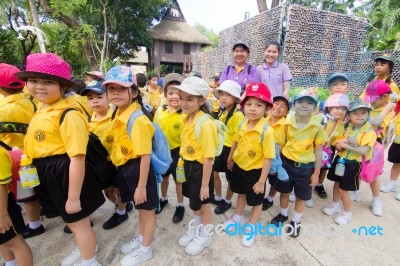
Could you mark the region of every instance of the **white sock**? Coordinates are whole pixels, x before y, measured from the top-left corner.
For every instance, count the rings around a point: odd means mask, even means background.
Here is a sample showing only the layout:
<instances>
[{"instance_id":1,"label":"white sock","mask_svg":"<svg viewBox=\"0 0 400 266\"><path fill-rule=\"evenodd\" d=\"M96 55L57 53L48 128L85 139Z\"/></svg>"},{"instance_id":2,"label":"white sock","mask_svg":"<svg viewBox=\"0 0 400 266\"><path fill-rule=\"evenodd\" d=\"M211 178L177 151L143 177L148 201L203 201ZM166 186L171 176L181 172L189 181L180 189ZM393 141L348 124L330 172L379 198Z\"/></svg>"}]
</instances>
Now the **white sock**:
<instances>
[{"instance_id":1,"label":"white sock","mask_svg":"<svg viewBox=\"0 0 400 266\"><path fill-rule=\"evenodd\" d=\"M142 254L145 253L149 252L149 251L151 247L151 245L147 246L149 247L144 247L142 244L139 248L139 250Z\"/></svg>"},{"instance_id":2,"label":"white sock","mask_svg":"<svg viewBox=\"0 0 400 266\"><path fill-rule=\"evenodd\" d=\"M301 218L302 214L303 213L299 213L295 211L293 217L292 216L292 221L295 222L300 223Z\"/></svg>"},{"instance_id":3,"label":"white sock","mask_svg":"<svg viewBox=\"0 0 400 266\"><path fill-rule=\"evenodd\" d=\"M168 197L161 197L162 202L163 201L167 201L168 199Z\"/></svg>"},{"instance_id":4,"label":"white sock","mask_svg":"<svg viewBox=\"0 0 400 266\"><path fill-rule=\"evenodd\" d=\"M201 216L196 216L195 214L194 218L196 227L197 227L201 225Z\"/></svg>"},{"instance_id":5,"label":"white sock","mask_svg":"<svg viewBox=\"0 0 400 266\"><path fill-rule=\"evenodd\" d=\"M269 194L266 199L270 202L273 202L273 196L272 198Z\"/></svg>"},{"instance_id":6,"label":"white sock","mask_svg":"<svg viewBox=\"0 0 400 266\"><path fill-rule=\"evenodd\" d=\"M380 198L379 197L375 197L373 196L372 200L373 202L378 201L380 201Z\"/></svg>"},{"instance_id":7,"label":"white sock","mask_svg":"<svg viewBox=\"0 0 400 266\"><path fill-rule=\"evenodd\" d=\"M121 210L117 209L116 212L117 214L122 216L123 215L126 213L126 209Z\"/></svg>"},{"instance_id":8,"label":"white sock","mask_svg":"<svg viewBox=\"0 0 400 266\"><path fill-rule=\"evenodd\" d=\"M11 261L4 261L4 266L17 266L16 259L15 259Z\"/></svg>"},{"instance_id":9,"label":"white sock","mask_svg":"<svg viewBox=\"0 0 400 266\"><path fill-rule=\"evenodd\" d=\"M31 229L35 229L39 228L42 224L41 220L40 220L33 222L29 221L29 228Z\"/></svg>"},{"instance_id":10,"label":"white sock","mask_svg":"<svg viewBox=\"0 0 400 266\"><path fill-rule=\"evenodd\" d=\"M142 243L144 238L143 236L139 234L138 238L140 243Z\"/></svg>"},{"instance_id":11,"label":"white sock","mask_svg":"<svg viewBox=\"0 0 400 266\"><path fill-rule=\"evenodd\" d=\"M332 204L336 207L340 207L340 202L337 202L333 201Z\"/></svg>"},{"instance_id":12,"label":"white sock","mask_svg":"<svg viewBox=\"0 0 400 266\"><path fill-rule=\"evenodd\" d=\"M242 215L239 215L235 213L233 216L233 220L237 222L240 222L242 219Z\"/></svg>"},{"instance_id":13,"label":"white sock","mask_svg":"<svg viewBox=\"0 0 400 266\"><path fill-rule=\"evenodd\" d=\"M397 180L389 180L389 183L392 184L396 184L397 182Z\"/></svg>"},{"instance_id":14,"label":"white sock","mask_svg":"<svg viewBox=\"0 0 400 266\"><path fill-rule=\"evenodd\" d=\"M184 207L184 204L182 203L177 203L177 207Z\"/></svg>"},{"instance_id":15,"label":"white sock","mask_svg":"<svg viewBox=\"0 0 400 266\"><path fill-rule=\"evenodd\" d=\"M88 260L84 260L82 259L81 265L84 266L91 266L96 260L96 258L94 257Z\"/></svg>"},{"instance_id":16,"label":"white sock","mask_svg":"<svg viewBox=\"0 0 400 266\"><path fill-rule=\"evenodd\" d=\"M231 200L227 200L226 198L222 199L227 203L230 204L231 202Z\"/></svg>"},{"instance_id":17,"label":"white sock","mask_svg":"<svg viewBox=\"0 0 400 266\"><path fill-rule=\"evenodd\" d=\"M200 236L203 237L209 237L209 232L208 232L205 230L203 224L200 231Z\"/></svg>"},{"instance_id":18,"label":"white sock","mask_svg":"<svg viewBox=\"0 0 400 266\"><path fill-rule=\"evenodd\" d=\"M319 183L315 186L320 187L324 185L321 183Z\"/></svg>"},{"instance_id":19,"label":"white sock","mask_svg":"<svg viewBox=\"0 0 400 266\"><path fill-rule=\"evenodd\" d=\"M282 215L287 217L288 215L288 208L283 209L285 208L281 208L281 213Z\"/></svg>"},{"instance_id":20,"label":"white sock","mask_svg":"<svg viewBox=\"0 0 400 266\"><path fill-rule=\"evenodd\" d=\"M215 195L214 198L217 202L218 201L222 200L222 196L219 196Z\"/></svg>"}]
</instances>

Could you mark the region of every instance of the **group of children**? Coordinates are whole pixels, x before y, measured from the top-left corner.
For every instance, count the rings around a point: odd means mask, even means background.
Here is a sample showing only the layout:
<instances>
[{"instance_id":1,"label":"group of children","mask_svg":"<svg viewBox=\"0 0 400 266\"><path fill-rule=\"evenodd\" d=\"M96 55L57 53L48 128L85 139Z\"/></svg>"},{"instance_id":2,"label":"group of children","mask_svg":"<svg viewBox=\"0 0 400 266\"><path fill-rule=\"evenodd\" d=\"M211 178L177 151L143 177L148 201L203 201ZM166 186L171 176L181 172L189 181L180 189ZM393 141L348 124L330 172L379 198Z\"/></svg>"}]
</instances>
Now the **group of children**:
<instances>
[{"instance_id":1,"label":"group of children","mask_svg":"<svg viewBox=\"0 0 400 266\"><path fill-rule=\"evenodd\" d=\"M350 102L346 93L349 88L349 77L339 72L327 80L331 96L325 101L323 114L316 114L319 99L314 90L299 90L291 103L283 96L271 97L271 92L263 82L255 82L247 85L244 98L241 94L242 87L235 81L226 80L214 88L213 95L222 107L214 116L224 125L225 131L221 132L219 125L214 119L207 100L210 96L210 85L196 75L187 78L175 73L164 76L162 85L165 104L159 103L152 112L147 109L142 97L143 77L139 74L135 75L129 67L119 65L110 69L104 78L96 77L79 94L85 96L93 114L87 117L77 99L68 93L70 87L76 85L70 79L70 66L55 54L29 54L25 72L9 66L0 65L0 92L6 97L0 100L0 122L14 122L30 124L26 131L6 135L11 139L21 138L18 143L11 143L5 135L1 138L8 146L21 148L32 161L38 172L40 183L35 189L34 199L49 217L61 216L67 227L74 235L77 245L67 257L62 260L61 265L100 265L95 256L97 249L95 232L91 226L90 215L105 202L104 195L116 206L116 212L103 225L103 229L111 229L127 220L131 200L139 215L139 233L119 249L126 255L121 259L121 265L137 265L154 257L151 246L156 228L156 213L160 213L168 203L169 178L172 174L176 187L177 203L172 220L176 224L184 219L184 196L189 199L189 207L193 212L194 225L177 240L187 254L197 255L211 244L212 204L216 205L214 214L222 214L231 208L233 194L238 193L235 212L223 225L227 230L231 224L244 223L243 211L246 205L253 206L247 223L254 225L258 223L262 211L272 207L275 194L279 192L280 212L270 222L276 225L288 221L288 201L295 201L294 212L290 222L294 230L289 233L294 238L300 234L301 219L306 206L312 206L312 189L322 198L328 198L323 183L325 176L333 182L333 201L322 210L326 215L340 214L334 218L337 224L347 224L352 220L351 192L358 191L362 158L371 159L375 142L385 139L389 122L395 126L395 139L389 150L389 161L393 163L390 181L381 188L377 177L370 185L373 196L371 203L373 215L384 215L378 192L396 191L396 180L400 171L400 122L394 104L389 99L394 86L391 78L390 57L376 58L377 79L368 84L363 99ZM7 265L33 265L32 253L20 234L26 230L21 213L7 186L12 180L12 160L5 148L0 148L0 228L1 252ZM90 133L96 134L109 154L109 172L111 186L103 192L93 172L88 169L85 157ZM172 162L161 183L161 196L151 160L152 141L155 130L153 122L158 124L168 141ZM12 109L17 118L3 116L11 107L10 103L19 100L26 106ZM22 95L21 91L25 84L30 94L38 103L35 111L31 102ZM253 245L255 239L247 234L256 231L247 226L248 231L241 244L248 247ZM177 179L177 167L182 160L186 182ZM223 198L220 172L225 174L228 184L226 193ZM276 164L284 169L288 178L282 178ZM379 73L386 63L389 78ZM266 179L272 187L266 197ZM32 221L33 231L43 225ZM223 144L222 151L217 154L217 147ZM20 111L30 109L28 116ZM132 114L138 114L132 124Z\"/></svg>"}]
</instances>

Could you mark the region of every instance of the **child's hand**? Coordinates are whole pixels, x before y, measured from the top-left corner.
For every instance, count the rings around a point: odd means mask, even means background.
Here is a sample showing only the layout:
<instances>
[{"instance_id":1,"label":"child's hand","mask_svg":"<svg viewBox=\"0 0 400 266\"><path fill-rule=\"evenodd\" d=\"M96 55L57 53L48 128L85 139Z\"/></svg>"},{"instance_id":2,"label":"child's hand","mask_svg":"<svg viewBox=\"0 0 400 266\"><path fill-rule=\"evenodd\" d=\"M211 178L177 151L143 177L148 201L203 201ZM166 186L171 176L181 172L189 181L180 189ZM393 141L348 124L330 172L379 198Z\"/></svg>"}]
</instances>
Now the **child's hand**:
<instances>
[{"instance_id":1,"label":"child's hand","mask_svg":"<svg viewBox=\"0 0 400 266\"><path fill-rule=\"evenodd\" d=\"M9 216L7 212L0 214L0 233L3 234L7 232L10 228L12 224L12 223Z\"/></svg>"},{"instance_id":2,"label":"child's hand","mask_svg":"<svg viewBox=\"0 0 400 266\"><path fill-rule=\"evenodd\" d=\"M72 199L68 198L66 203L65 206L66 211L68 214L72 214L77 213L82 210L81 205L80 199Z\"/></svg>"},{"instance_id":3,"label":"child's hand","mask_svg":"<svg viewBox=\"0 0 400 266\"><path fill-rule=\"evenodd\" d=\"M227 163L227 167L229 171L232 171L233 167L233 160L231 159L232 160L228 160Z\"/></svg>"},{"instance_id":4,"label":"child's hand","mask_svg":"<svg viewBox=\"0 0 400 266\"><path fill-rule=\"evenodd\" d=\"M209 198L209 186L207 185L203 186L202 184L200 192L200 200L204 201L205 200Z\"/></svg>"},{"instance_id":5,"label":"child's hand","mask_svg":"<svg viewBox=\"0 0 400 266\"><path fill-rule=\"evenodd\" d=\"M310 185L311 187L315 187L318 183L319 179L319 175L314 173L313 173L310 179Z\"/></svg>"},{"instance_id":6,"label":"child's hand","mask_svg":"<svg viewBox=\"0 0 400 266\"><path fill-rule=\"evenodd\" d=\"M389 102L388 104L387 102L386 108L390 111L394 110L394 108L395 108L397 104L393 102Z\"/></svg>"},{"instance_id":7,"label":"child's hand","mask_svg":"<svg viewBox=\"0 0 400 266\"><path fill-rule=\"evenodd\" d=\"M336 149L339 151L343 151L341 150L346 149L347 145L347 142L344 140L339 140L336 145Z\"/></svg>"},{"instance_id":8,"label":"child's hand","mask_svg":"<svg viewBox=\"0 0 400 266\"><path fill-rule=\"evenodd\" d=\"M262 194L264 191L265 186L265 182L261 182L259 181L253 186L253 190L255 194Z\"/></svg>"},{"instance_id":9,"label":"child's hand","mask_svg":"<svg viewBox=\"0 0 400 266\"><path fill-rule=\"evenodd\" d=\"M135 205L137 205L145 203L147 200L147 196L146 189L142 189L136 188L134 195L134 199Z\"/></svg>"}]
</instances>

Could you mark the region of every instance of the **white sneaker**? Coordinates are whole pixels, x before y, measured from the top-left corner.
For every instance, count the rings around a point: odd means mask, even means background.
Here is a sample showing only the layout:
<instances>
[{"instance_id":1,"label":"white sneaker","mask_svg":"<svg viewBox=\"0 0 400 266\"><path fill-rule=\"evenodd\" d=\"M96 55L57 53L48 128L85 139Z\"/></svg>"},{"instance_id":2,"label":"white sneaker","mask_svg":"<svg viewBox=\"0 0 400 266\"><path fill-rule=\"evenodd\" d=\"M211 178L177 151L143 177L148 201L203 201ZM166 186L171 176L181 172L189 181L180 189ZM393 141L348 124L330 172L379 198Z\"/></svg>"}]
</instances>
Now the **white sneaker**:
<instances>
[{"instance_id":1,"label":"white sneaker","mask_svg":"<svg viewBox=\"0 0 400 266\"><path fill-rule=\"evenodd\" d=\"M80 262L81 258L80 256L80 252L78 246L74 246L70 254L61 261L61 266L74 266L75 263ZM99 252L98 251L98 246L96 245L95 253Z\"/></svg>"},{"instance_id":2,"label":"white sneaker","mask_svg":"<svg viewBox=\"0 0 400 266\"><path fill-rule=\"evenodd\" d=\"M395 198L400 201L400 192L396 194Z\"/></svg>"},{"instance_id":3,"label":"white sneaker","mask_svg":"<svg viewBox=\"0 0 400 266\"><path fill-rule=\"evenodd\" d=\"M380 191L385 193L392 192L397 192L397 183L395 182L390 181L386 183L382 186L381 185Z\"/></svg>"},{"instance_id":4,"label":"white sneaker","mask_svg":"<svg viewBox=\"0 0 400 266\"><path fill-rule=\"evenodd\" d=\"M184 235L179 238L178 242L179 246L184 247L185 247L195 238L196 234L196 229L197 228L193 227L189 229Z\"/></svg>"},{"instance_id":5,"label":"white sneaker","mask_svg":"<svg viewBox=\"0 0 400 266\"><path fill-rule=\"evenodd\" d=\"M235 229L234 226L235 225L238 223L243 224L243 218L239 219L234 219L235 215L231 216L228 220L223 223L223 230L227 232L226 228L231 225L233 226L227 231L232 232Z\"/></svg>"},{"instance_id":6,"label":"white sneaker","mask_svg":"<svg viewBox=\"0 0 400 266\"><path fill-rule=\"evenodd\" d=\"M289 197L289 201L291 202L295 202L296 198L295 193L294 195L294 191L292 191Z\"/></svg>"},{"instance_id":7,"label":"white sneaker","mask_svg":"<svg viewBox=\"0 0 400 266\"><path fill-rule=\"evenodd\" d=\"M144 253L143 253L139 250L135 250L135 251L131 253L126 255L121 259L120 264L122 266L131 266L138 265L145 262L150 260L151 258L152 260L152 248L150 248L148 252Z\"/></svg>"},{"instance_id":8,"label":"white sneaker","mask_svg":"<svg viewBox=\"0 0 400 266\"><path fill-rule=\"evenodd\" d=\"M371 204L372 210L371 210L373 215L381 217L382 215L383 217L383 209L382 204L380 200L375 200L371 201Z\"/></svg>"},{"instance_id":9,"label":"white sneaker","mask_svg":"<svg viewBox=\"0 0 400 266\"><path fill-rule=\"evenodd\" d=\"M347 212L342 212L340 215L335 218L335 222L340 225L344 225L349 223L350 221L351 223L352 218L352 214L351 212L345 213Z\"/></svg>"},{"instance_id":10,"label":"white sneaker","mask_svg":"<svg viewBox=\"0 0 400 266\"><path fill-rule=\"evenodd\" d=\"M252 233L250 228L247 226L246 225L245 232L246 234L243 235L242 240L242 245L246 247L250 247L254 244L255 240L256 237L254 232ZM253 228L254 230L254 225Z\"/></svg>"},{"instance_id":11,"label":"white sneaker","mask_svg":"<svg viewBox=\"0 0 400 266\"><path fill-rule=\"evenodd\" d=\"M331 203L329 204L322 210L324 214L325 214L330 216L341 212L342 211L339 203L335 204L336 203Z\"/></svg>"},{"instance_id":12,"label":"white sneaker","mask_svg":"<svg viewBox=\"0 0 400 266\"><path fill-rule=\"evenodd\" d=\"M130 241L123 244L120 249L122 253L127 254L131 253L140 247L141 243L139 240L139 237L134 237L134 238L130 240Z\"/></svg>"},{"instance_id":13,"label":"white sneaker","mask_svg":"<svg viewBox=\"0 0 400 266\"><path fill-rule=\"evenodd\" d=\"M90 265L93 266L103 266L96 260ZM79 261L73 264L73 266L82 266L82 260L80 259Z\"/></svg>"},{"instance_id":14,"label":"white sneaker","mask_svg":"<svg viewBox=\"0 0 400 266\"><path fill-rule=\"evenodd\" d=\"M312 199L305 201L305 205L309 208L313 208L314 207L314 203Z\"/></svg>"},{"instance_id":15,"label":"white sneaker","mask_svg":"<svg viewBox=\"0 0 400 266\"><path fill-rule=\"evenodd\" d=\"M207 247L211 244L212 241L211 236L203 237L197 234L193 240L186 246L185 251L188 255L192 255L192 256L196 255L200 253Z\"/></svg>"},{"instance_id":16,"label":"white sneaker","mask_svg":"<svg viewBox=\"0 0 400 266\"><path fill-rule=\"evenodd\" d=\"M361 195L359 190L355 191L349 191L349 194L352 200L352 201L361 202Z\"/></svg>"}]
</instances>

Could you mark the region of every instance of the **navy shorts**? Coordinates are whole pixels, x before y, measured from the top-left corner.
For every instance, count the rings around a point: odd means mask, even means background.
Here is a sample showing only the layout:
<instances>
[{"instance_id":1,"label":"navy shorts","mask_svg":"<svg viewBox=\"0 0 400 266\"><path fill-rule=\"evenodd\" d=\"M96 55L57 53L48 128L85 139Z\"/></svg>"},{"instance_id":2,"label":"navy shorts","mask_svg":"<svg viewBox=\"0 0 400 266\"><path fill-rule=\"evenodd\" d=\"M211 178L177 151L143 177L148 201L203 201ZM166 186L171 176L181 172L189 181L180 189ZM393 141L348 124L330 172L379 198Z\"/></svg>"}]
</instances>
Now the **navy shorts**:
<instances>
[{"instance_id":1,"label":"navy shorts","mask_svg":"<svg viewBox=\"0 0 400 266\"><path fill-rule=\"evenodd\" d=\"M226 177L227 181L231 181L231 178L232 172L228 170L227 166L227 162L231 148L232 147L223 146L223 148L221 154L215 158L214 164L213 167L213 171L218 172L224 172Z\"/></svg>"},{"instance_id":2,"label":"navy shorts","mask_svg":"<svg viewBox=\"0 0 400 266\"><path fill-rule=\"evenodd\" d=\"M313 163L302 165L288 159L281 155L282 165L286 171L289 177L289 180L283 181L276 179L274 186L277 191L281 193L290 193L294 190L295 195L297 199L304 200L310 200L312 197L312 188L310 185L310 179L314 171Z\"/></svg>"},{"instance_id":3,"label":"navy shorts","mask_svg":"<svg viewBox=\"0 0 400 266\"><path fill-rule=\"evenodd\" d=\"M333 163L332 168L328 171L327 178L332 181L337 182L339 182L339 188L343 190L350 191L354 191L359 189L359 177L361 170L361 163L353 160L347 160L345 164L345 167L344 176L338 176L334 174L337 162L340 157L336 156Z\"/></svg>"},{"instance_id":4,"label":"navy shorts","mask_svg":"<svg viewBox=\"0 0 400 266\"><path fill-rule=\"evenodd\" d=\"M9 230L7 231L3 234L0 233L0 245L5 243L22 233L25 229L25 225L20 209L16 203L11 193L9 193L8 196L8 200L7 211L9 215L12 224Z\"/></svg>"},{"instance_id":5,"label":"navy shorts","mask_svg":"<svg viewBox=\"0 0 400 266\"><path fill-rule=\"evenodd\" d=\"M398 144L393 142L390 147L388 153L388 161L392 163L400 163L400 144Z\"/></svg>"},{"instance_id":6,"label":"navy shorts","mask_svg":"<svg viewBox=\"0 0 400 266\"><path fill-rule=\"evenodd\" d=\"M209 198L204 200L200 200L200 191L202 183L203 168L203 164L196 161L190 161L184 160L184 168L186 180L182 185L183 195L189 199L189 203L190 209L194 211L198 211L201 209L201 205L211 203L211 198L214 192L214 181L212 173L211 174L209 184L208 183L209 189Z\"/></svg>"},{"instance_id":7,"label":"navy shorts","mask_svg":"<svg viewBox=\"0 0 400 266\"><path fill-rule=\"evenodd\" d=\"M141 159L139 158L128 160L124 165L117 167L117 172L118 186L121 197L122 202L125 203L130 201L134 201L134 194L136 189L138 185L140 174L140 163ZM143 203L138 205L133 202L136 209L150 210L154 210L158 205L159 201L157 189L158 184L157 183L153 168L150 166L149 173L146 185L146 191L147 201Z\"/></svg>"},{"instance_id":8,"label":"navy shorts","mask_svg":"<svg viewBox=\"0 0 400 266\"><path fill-rule=\"evenodd\" d=\"M263 203L263 201L265 194L265 183L264 185L264 189L263 193L257 194L254 192L253 187L260 179L262 169L255 169L247 171L243 170L235 163L232 170L232 178L230 184L230 189L234 192L240 194L245 194L247 203L250 206L257 206Z\"/></svg>"},{"instance_id":9,"label":"navy shorts","mask_svg":"<svg viewBox=\"0 0 400 266\"><path fill-rule=\"evenodd\" d=\"M176 172L177 164L179 160L180 156L179 151L180 151L180 147L174 148L176 149L171 150L171 156L173 160L170 166L165 175L163 175L163 178L169 178L170 175L172 175L174 180L176 181Z\"/></svg>"}]
</instances>

